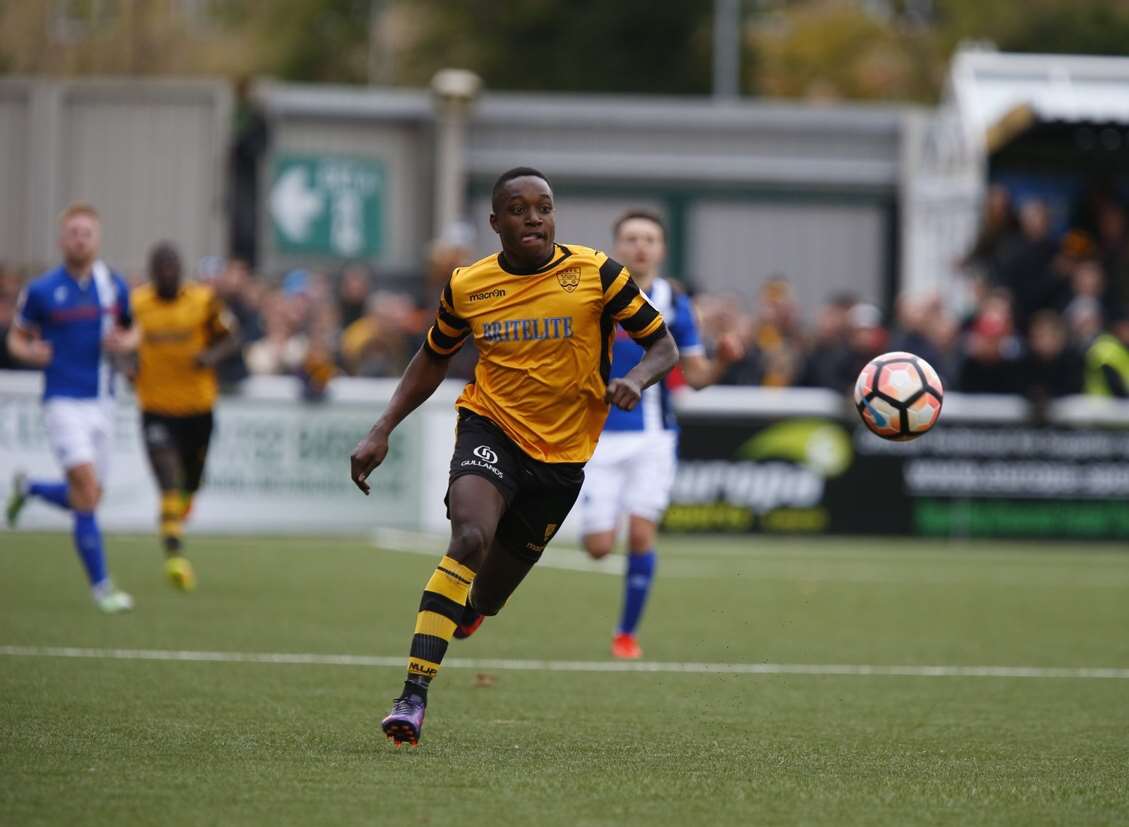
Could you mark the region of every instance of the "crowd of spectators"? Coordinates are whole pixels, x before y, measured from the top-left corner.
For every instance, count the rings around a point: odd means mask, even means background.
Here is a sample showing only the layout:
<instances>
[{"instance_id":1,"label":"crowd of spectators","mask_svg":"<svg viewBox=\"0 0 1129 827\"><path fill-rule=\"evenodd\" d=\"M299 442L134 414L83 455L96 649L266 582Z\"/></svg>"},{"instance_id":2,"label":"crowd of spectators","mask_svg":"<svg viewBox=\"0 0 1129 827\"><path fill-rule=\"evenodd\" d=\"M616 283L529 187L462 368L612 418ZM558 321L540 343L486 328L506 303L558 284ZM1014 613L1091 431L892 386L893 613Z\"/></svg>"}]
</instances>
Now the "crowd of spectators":
<instances>
[{"instance_id":1,"label":"crowd of spectators","mask_svg":"<svg viewBox=\"0 0 1129 827\"><path fill-rule=\"evenodd\" d=\"M989 192L978 237L957 268L970 299L966 313L954 312L950 295L901 295L887 320L879 308L848 293L832 295L821 308L800 308L786 276L768 276L749 294L700 293L694 296L707 346L721 334L734 333L744 344L745 356L727 369L720 382L731 385L823 387L847 392L867 360L886 350L906 350L922 356L936 368L948 389L972 393L1022 393L1038 402L1083 391L1083 354L1092 341L1111 324L1127 317L1123 309L1129 299L1129 230L1125 208L1111 197L1088 197L1062 232L1055 234L1047 204L1033 199L1016 205L1005 189L994 186ZM331 376L392 377L400 375L421 343L432 318L435 300L452 269L473 259L473 251L463 237L433 241L420 272L386 274L364 263L352 263L335 272L295 269L273 280L256 274L242 260L205 259L197 264L196 278L211 283L239 323L244 349L220 367L221 381L228 388L254 375L294 375L303 378L311 395L318 394ZM29 273L0 269L0 333L12 322L18 289ZM471 345L454 358L450 375L469 379L476 358ZM0 346L0 368L17 368Z\"/></svg>"},{"instance_id":2,"label":"crowd of spectators","mask_svg":"<svg viewBox=\"0 0 1129 827\"><path fill-rule=\"evenodd\" d=\"M744 341L747 356L725 373L722 383L849 389L862 366L872 357L888 350L912 351L932 363L949 389L969 393L1024 394L1037 403L1084 392L1085 353L1104 330L1122 328L1129 315L1129 220L1123 203L1099 191L1086 196L1065 222L1065 228L1055 234L1047 203L1029 198L1017 206L1006 189L995 185L989 191L979 232L968 254L959 261L949 295L902 295L896 300L892 318L885 325L880 309L849 294L832 295L805 327L786 278L768 278L750 303L742 295L713 295L697 297L705 335L732 331ZM953 295L968 294L963 313L956 305Z\"/></svg>"},{"instance_id":3,"label":"crowd of spectators","mask_svg":"<svg viewBox=\"0 0 1129 827\"><path fill-rule=\"evenodd\" d=\"M238 323L243 349L218 367L222 385L230 389L249 377L267 375L294 375L304 380L311 395L317 395L332 376L393 377L400 375L422 342L434 314L434 305L453 268L471 262L473 253L462 237L433 241L421 271L384 273L365 263L353 262L338 270L293 269L274 279L254 273L243 259L205 258L195 265L194 279L211 285ZM37 273L0 266L0 370L21 368L9 357L3 341L13 319L21 285ZM472 348L452 361L451 376L468 379L473 373L474 356ZM145 273L126 273L127 280L134 286L145 280Z\"/></svg>"}]
</instances>

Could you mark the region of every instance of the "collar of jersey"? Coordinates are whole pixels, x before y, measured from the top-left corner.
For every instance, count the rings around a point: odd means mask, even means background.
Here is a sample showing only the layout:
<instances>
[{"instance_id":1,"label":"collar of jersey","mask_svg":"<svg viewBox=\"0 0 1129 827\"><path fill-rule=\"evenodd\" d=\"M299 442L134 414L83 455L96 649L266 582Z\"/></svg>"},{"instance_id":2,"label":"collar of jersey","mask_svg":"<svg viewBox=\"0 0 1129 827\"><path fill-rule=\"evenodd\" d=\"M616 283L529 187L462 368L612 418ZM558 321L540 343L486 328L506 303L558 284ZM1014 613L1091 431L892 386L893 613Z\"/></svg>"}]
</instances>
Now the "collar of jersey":
<instances>
[{"instance_id":1,"label":"collar of jersey","mask_svg":"<svg viewBox=\"0 0 1129 827\"><path fill-rule=\"evenodd\" d=\"M72 283L76 284L80 289L85 290L93 283L93 274L89 273L83 278L78 277L73 273L63 264L62 269L63 275Z\"/></svg>"},{"instance_id":2,"label":"collar of jersey","mask_svg":"<svg viewBox=\"0 0 1129 827\"><path fill-rule=\"evenodd\" d=\"M554 247L561 251L561 255L557 257L551 257L549 262L537 268L530 270L521 270L512 268L506 264L502 252L498 252L497 259L498 266L504 271L510 274L521 276L539 275L550 271L572 255L571 251L563 245L554 243Z\"/></svg>"},{"instance_id":3,"label":"collar of jersey","mask_svg":"<svg viewBox=\"0 0 1129 827\"><path fill-rule=\"evenodd\" d=\"M152 287L152 293L155 299L159 301L171 303L177 301L185 295L186 291L186 286L182 283L178 288L176 295L168 298L161 296L155 286Z\"/></svg>"}]
</instances>

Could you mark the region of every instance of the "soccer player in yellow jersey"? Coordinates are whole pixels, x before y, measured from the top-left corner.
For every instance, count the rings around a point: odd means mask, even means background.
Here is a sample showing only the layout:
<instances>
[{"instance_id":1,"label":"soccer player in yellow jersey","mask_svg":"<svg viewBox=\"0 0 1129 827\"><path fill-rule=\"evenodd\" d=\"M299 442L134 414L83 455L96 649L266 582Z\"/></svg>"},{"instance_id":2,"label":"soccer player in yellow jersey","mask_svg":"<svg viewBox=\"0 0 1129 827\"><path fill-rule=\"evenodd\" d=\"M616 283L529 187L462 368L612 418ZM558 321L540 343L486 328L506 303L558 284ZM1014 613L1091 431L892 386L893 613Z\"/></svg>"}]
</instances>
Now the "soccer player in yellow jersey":
<instances>
[{"instance_id":1,"label":"soccer player in yellow jersey","mask_svg":"<svg viewBox=\"0 0 1129 827\"><path fill-rule=\"evenodd\" d=\"M160 243L153 249L150 259L150 282L135 289L132 296L136 322L141 332L135 387L141 412L144 444L160 491L159 527L166 558L166 572L172 584L188 592L195 586L195 574L182 552L182 529L201 483L213 425L213 412L218 390L214 365L239 348L235 322L209 287L182 281L181 259L172 244Z\"/></svg>"},{"instance_id":2,"label":"soccer player in yellow jersey","mask_svg":"<svg viewBox=\"0 0 1129 827\"><path fill-rule=\"evenodd\" d=\"M391 431L435 391L447 374L447 360L472 335L479 355L474 378L458 399L458 425L447 496L451 538L445 555L425 587L412 640L404 689L381 726L392 742L418 744L430 681L436 675L451 638L470 636L485 617L496 614L538 559L576 501L583 481L583 466L593 452L611 404L629 410L639 403L642 391L662 378L677 363L678 350L660 314L642 295L624 267L600 252L576 245L555 244L554 196L544 174L523 166L502 174L493 188L491 226L500 237L502 251L455 271L441 296L436 317L423 346L407 368L386 410L351 455L351 479L367 495L367 476L386 458ZM616 321L645 349L642 359L620 379L609 380L612 340Z\"/></svg>"}]
</instances>

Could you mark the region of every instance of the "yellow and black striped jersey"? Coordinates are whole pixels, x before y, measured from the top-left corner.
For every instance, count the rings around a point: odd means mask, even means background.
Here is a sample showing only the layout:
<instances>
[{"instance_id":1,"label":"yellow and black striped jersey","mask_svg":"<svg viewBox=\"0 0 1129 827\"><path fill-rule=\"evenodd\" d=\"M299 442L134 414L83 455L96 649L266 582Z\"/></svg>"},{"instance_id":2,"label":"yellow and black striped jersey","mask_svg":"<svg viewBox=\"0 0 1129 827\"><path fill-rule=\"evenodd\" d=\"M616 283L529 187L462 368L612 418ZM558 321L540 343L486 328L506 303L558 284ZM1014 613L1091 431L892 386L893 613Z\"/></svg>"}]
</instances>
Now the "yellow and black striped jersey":
<instances>
[{"instance_id":1,"label":"yellow and black striped jersey","mask_svg":"<svg viewBox=\"0 0 1129 827\"><path fill-rule=\"evenodd\" d=\"M138 350L138 369L136 389L139 405L143 411L171 416L184 416L206 413L214 407L217 395L217 381L214 369L199 367L195 361L196 356L230 331L233 323L212 290L204 285L189 283L184 285L174 299L166 300L159 297L150 283L134 289L131 299L135 322L140 327L141 341Z\"/></svg>"},{"instance_id":2,"label":"yellow and black striped jersey","mask_svg":"<svg viewBox=\"0 0 1129 827\"><path fill-rule=\"evenodd\" d=\"M603 399L611 366L611 347L616 321L645 348L667 333L663 318L641 293L625 268L601 252L581 246L556 244L552 261L531 273L511 272L498 253L454 272L441 297L436 319L429 331L424 347L435 357L449 357L472 335L479 354L474 380L461 393L457 404L492 420L531 458L545 462L585 462L591 457L609 410Z\"/></svg>"}]
</instances>

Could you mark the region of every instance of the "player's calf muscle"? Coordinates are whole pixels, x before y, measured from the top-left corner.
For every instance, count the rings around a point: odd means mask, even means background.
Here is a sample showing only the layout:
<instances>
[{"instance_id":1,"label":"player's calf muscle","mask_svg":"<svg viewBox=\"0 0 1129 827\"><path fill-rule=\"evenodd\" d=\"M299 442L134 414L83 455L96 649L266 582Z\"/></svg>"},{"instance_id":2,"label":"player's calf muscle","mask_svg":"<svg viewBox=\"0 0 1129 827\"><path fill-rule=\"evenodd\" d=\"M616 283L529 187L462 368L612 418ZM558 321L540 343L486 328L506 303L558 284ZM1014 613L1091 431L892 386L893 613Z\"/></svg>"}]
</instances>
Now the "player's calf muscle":
<instances>
[{"instance_id":1,"label":"player's calf muscle","mask_svg":"<svg viewBox=\"0 0 1129 827\"><path fill-rule=\"evenodd\" d=\"M642 552L650 550L654 547L656 536L656 524L648 520L634 516L629 520L628 537L628 547L630 552Z\"/></svg>"},{"instance_id":2,"label":"player's calf muscle","mask_svg":"<svg viewBox=\"0 0 1129 827\"><path fill-rule=\"evenodd\" d=\"M97 506L101 496L101 489L92 467L88 465L79 465L67 471L69 496L73 508L78 511L93 511Z\"/></svg>"}]
</instances>

